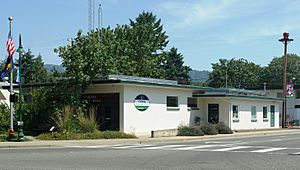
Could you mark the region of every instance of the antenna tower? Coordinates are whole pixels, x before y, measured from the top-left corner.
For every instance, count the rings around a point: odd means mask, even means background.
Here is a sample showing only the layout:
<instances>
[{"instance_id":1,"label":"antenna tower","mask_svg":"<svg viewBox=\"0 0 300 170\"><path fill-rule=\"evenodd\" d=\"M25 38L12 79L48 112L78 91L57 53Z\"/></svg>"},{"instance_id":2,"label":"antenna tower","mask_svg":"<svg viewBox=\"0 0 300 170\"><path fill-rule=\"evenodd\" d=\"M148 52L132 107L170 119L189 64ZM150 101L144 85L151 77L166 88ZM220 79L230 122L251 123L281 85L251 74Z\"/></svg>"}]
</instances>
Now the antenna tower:
<instances>
[{"instance_id":1,"label":"antenna tower","mask_svg":"<svg viewBox=\"0 0 300 170\"><path fill-rule=\"evenodd\" d=\"M94 18L95 20L94 15L94 0L88 0L88 27L89 31L95 30L94 29Z\"/></svg>"}]
</instances>

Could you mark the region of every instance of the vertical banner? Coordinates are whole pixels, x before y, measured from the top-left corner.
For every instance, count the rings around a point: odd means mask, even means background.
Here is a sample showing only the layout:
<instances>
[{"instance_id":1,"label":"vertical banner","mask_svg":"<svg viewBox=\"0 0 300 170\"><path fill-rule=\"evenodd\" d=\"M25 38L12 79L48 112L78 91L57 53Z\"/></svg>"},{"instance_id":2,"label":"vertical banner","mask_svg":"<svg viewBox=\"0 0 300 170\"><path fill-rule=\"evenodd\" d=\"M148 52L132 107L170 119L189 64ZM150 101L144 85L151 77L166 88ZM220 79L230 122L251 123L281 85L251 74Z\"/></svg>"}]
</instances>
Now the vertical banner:
<instances>
[{"instance_id":1,"label":"vertical banner","mask_svg":"<svg viewBox=\"0 0 300 170\"><path fill-rule=\"evenodd\" d=\"M290 98L294 96L293 90L294 84L290 82L287 82L286 87L285 96L286 98Z\"/></svg>"}]
</instances>

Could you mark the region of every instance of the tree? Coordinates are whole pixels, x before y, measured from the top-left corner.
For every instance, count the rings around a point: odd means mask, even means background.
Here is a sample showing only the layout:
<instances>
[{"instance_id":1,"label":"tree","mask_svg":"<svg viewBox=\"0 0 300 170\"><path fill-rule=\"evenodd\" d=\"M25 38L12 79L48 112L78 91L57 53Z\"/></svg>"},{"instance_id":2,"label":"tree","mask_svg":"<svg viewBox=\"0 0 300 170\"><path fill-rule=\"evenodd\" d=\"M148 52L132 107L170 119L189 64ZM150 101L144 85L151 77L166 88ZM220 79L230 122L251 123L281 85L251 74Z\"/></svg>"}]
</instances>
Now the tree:
<instances>
[{"instance_id":1,"label":"tree","mask_svg":"<svg viewBox=\"0 0 300 170\"><path fill-rule=\"evenodd\" d=\"M42 56L40 55L37 56L33 55L31 51L29 50L23 55L22 60L22 83L25 84L44 83L49 81L50 77L45 67L44 68L44 63L42 60Z\"/></svg>"},{"instance_id":2,"label":"tree","mask_svg":"<svg viewBox=\"0 0 300 170\"><path fill-rule=\"evenodd\" d=\"M135 73L137 76L146 77L159 78L163 76L160 73L159 68L157 64L159 60L159 53L166 47L168 43L167 39L168 37L165 31L163 31L163 27L160 19L157 20L156 16L149 12L142 12L134 21L130 19L130 35L129 40L131 51L130 56L135 63L134 67L135 69Z\"/></svg>"},{"instance_id":3,"label":"tree","mask_svg":"<svg viewBox=\"0 0 300 170\"><path fill-rule=\"evenodd\" d=\"M226 87L226 82L227 80L227 87L236 88L244 88L255 87L259 85L260 77L260 73L262 72L262 68L260 66L248 61L245 59L236 59L234 58L230 60L225 59L221 59L220 58L219 63L216 63L212 64L213 71L209 74L209 78L208 80L209 86L214 87Z\"/></svg>"},{"instance_id":4,"label":"tree","mask_svg":"<svg viewBox=\"0 0 300 170\"><path fill-rule=\"evenodd\" d=\"M189 82L190 80L190 78L188 74L191 69L189 66L184 66L183 55L179 53L177 48L174 47L169 50L171 51L163 52L162 56L162 60L161 64L162 70L164 73L164 79L171 80L177 80L181 82Z\"/></svg>"},{"instance_id":5,"label":"tree","mask_svg":"<svg viewBox=\"0 0 300 170\"><path fill-rule=\"evenodd\" d=\"M267 67L264 67L262 76L261 81L267 83L269 87L272 86L282 86L283 82L283 56L281 57L274 57ZM300 80L300 56L299 56L295 54L287 54L287 58L286 77L287 82L293 80L291 79L296 78L298 80Z\"/></svg>"}]
</instances>

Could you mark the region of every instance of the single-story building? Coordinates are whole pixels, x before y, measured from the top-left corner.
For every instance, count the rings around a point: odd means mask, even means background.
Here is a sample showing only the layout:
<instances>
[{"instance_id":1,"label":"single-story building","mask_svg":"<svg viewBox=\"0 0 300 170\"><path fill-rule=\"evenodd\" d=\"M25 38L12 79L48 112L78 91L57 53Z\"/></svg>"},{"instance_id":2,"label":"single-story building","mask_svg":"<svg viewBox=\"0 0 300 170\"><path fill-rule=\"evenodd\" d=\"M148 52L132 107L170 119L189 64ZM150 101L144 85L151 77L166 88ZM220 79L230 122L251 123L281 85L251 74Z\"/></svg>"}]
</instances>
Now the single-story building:
<instances>
[{"instance_id":1,"label":"single-story building","mask_svg":"<svg viewBox=\"0 0 300 170\"><path fill-rule=\"evenodd\" d=\"M289 122L293 122L293 125L299 126L300 124L300 85L294 85L293 88L293 95L290 95L292 96L286 98L286 121ZM283 101L283 93L282 86L273 86L269 87L267 86L264 88L254 88L250 89L253 91L262 92L266 94L264 95L270 97L275 98L281 98ZM281 119L282 109L282 105L280 105L279 108L279 119ZM280 127L282 122L280 120Z\"/></svg>"},{"instance_id":2,"label":"single-story building","mask_svg":"<svg viewBox=\"0 0 300 170\"><path fill-rule=\"evenodd\" d=\"M151 131L170 129L175 129L180 125L193 125L204 122L213 123L223 122L233 130L263 129L278 128L280 120L279 115L282 100L275 97L265 96L264 93L240 89L219 89L207 87L202 87L178 84L177 81L155 79L129 76L112 75L106 80L94 80L82 96L82 99L87 100L90 105L89 106L94 112L99 125L100 130L117 130L129 133L150 135ZM26 87L37 87L46 85L23 85ZM2 86L7 90L9 86Z\"/></svg>"},{"instance_id":3,"label":"single-story building","mask_svg":"<svg viewBox=\"0 0 300 170\"><path fill-rule=\"evenodd\" d=\"M128 133L143 134L150 134L151 131L156 130L173 129L183 124L188 125L192 125L196 123L195 121L215 123L223 122L233 130L248 129L260 129L279 128L279 108L282 100L274 97L266 97L259 93L247 90L233 89L218 89L185 85L181 85L174 81L127 76L112 75L109 80L103 80L95 81L86 91L82 97L92 103L97 113L97 119L99 122L101 130L120 130Z\"/></svg>"}]
</instances>

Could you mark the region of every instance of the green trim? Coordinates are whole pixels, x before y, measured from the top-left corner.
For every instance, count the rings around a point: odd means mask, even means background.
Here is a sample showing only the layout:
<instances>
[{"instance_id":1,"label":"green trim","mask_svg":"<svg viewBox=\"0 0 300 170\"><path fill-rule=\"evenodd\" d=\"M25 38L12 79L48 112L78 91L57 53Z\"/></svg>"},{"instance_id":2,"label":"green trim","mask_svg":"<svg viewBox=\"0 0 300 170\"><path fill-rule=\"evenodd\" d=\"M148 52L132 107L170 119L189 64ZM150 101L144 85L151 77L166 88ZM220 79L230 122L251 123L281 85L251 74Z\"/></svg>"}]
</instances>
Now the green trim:
<instances>
[{"instance_id":1,"label":"green trim","mask_svg":"<svg viewBox=\"0 0 300 170\"><path fill-rule=\"evenodd\" d=\"M240 95L224 94L211 94L213 95L205 94L194 94L193 97L230 97L239 98L254 99L269 100L276 100L281 101L283 100L279 98L275 98L263 96L244 96Z\"/></svg>"},{"instance_id":2,"label":"green trim","mask_svg":"<svg viewBox=\"0 0 300 170\"><path fill-rule=\"evenodd\" d=\"M149 106L134 106L138 109L145 109L149 108Z\"/></svg>"},{"instance_id":3,"label":"green trim","mask_svg":"<svg viewBox=\"0 0 300 170\"><path fill-rule=\"evenodd\" d=\"M164 84L155 83L143 82L127 81L122 81L121 79L120 83L134 85L139 85L152 86L163 87L174 88L185 89L198 90L209 91L213 91L213 88L207 87L200 87L188 85L180 85Z\"/></svg>"}]
</instances>

